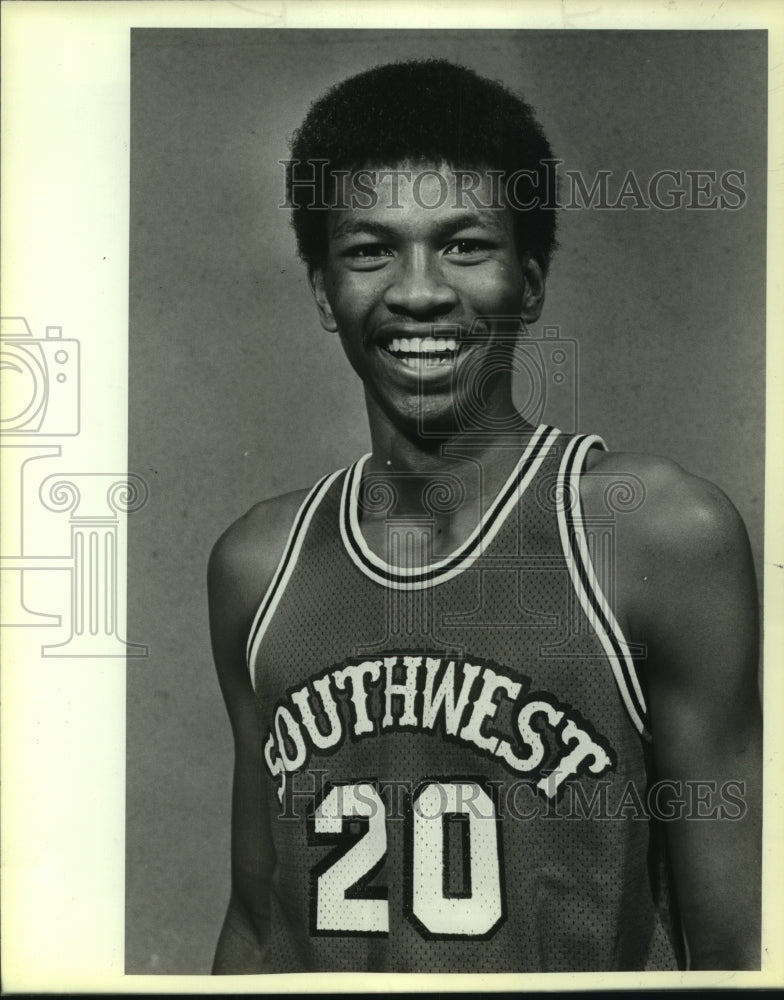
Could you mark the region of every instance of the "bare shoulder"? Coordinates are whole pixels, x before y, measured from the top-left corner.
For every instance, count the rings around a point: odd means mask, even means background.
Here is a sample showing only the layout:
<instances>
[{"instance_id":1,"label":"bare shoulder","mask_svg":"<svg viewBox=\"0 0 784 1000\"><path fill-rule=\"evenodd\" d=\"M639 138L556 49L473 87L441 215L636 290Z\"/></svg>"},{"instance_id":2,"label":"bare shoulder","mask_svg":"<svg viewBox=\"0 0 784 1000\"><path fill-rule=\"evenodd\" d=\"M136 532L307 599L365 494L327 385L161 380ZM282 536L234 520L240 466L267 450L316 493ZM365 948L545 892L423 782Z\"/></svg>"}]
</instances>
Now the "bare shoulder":
<instances>
[{"instance_id":1,"label":"bare shoulder","mask_svg":"<svg viewBox=\"0 0 784 1000\"><path fill-rule=\"evenodd\" d=\"M225 530L213 546L209 559L208 578L210 586L230 587L234 593L247 591L251 597L266 588L282 555L289 532L298 511L308 491L299 490L257 503Z\"/></svg>"},{"instance_id":2,"label":"bare shoulder","mask_svg":"<svg viewBox=\"0 0 784 1000\"><path fill-rule=\"evenodd\" d=\"M581 488L582 502L587 513L607 513L606 504L607 491L614 484L625 487L633 502L620 504L616 511L633 526L635 535L643 546L653 544L666 550L675 548L689 552L704 551L706 545L726 552L735 545L746 543L746 532L740 515L726 494L712 482L692 474L667 458L642 454L593 450L589 454L587 473L583 478Z\"/></svg>"},{"instance_id":3,"label":"bare shoulder","mask_svg":"<svg viewBox=\"0 0 784 1000\"><path fill-rule=\"evenodd\" d=\"M207 578L211 637L215 662L222 682L242 677L245 671L244 646L257 608L272 579L285 547L288 536L297 512L308 491L301 490L260 502L231 525L214 544L209 558Z\"/></svg>"},{"instance_id":4,"label":"bare shoulder","mask_svg":"<svg viewBox=\"0 0 784 1000\"><path fill-rule=\"evenodd\" d=\"M756 583L747 533L740 515L728 497L714 484L690 473L666 458L632 453L592 451L581 484L581 497L586 518L608 516L608 488L621 484L632 501L614 508L616 593L619 610L634 632L647 639L667 631L668 626L682 628L686 617L695 622L699 612L702 628L714 628L717 616L731 609L746 608L745 619L752 620L756 598Z\"/></svg>"}]
</instances>

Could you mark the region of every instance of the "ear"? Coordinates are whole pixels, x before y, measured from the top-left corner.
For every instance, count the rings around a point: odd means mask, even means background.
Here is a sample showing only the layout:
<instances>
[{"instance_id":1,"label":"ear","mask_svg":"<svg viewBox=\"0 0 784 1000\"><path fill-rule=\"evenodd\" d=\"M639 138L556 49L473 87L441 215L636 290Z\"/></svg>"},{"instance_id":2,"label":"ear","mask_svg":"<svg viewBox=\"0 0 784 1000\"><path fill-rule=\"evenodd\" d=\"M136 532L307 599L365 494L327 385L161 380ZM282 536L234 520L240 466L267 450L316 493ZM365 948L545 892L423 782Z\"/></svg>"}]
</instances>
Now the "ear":
<instances>
[{"instance_id":1,"label":"ear","mask_svg":"<svg viewBox=\"0 0 784 1000\"><path fill-rule=\"evenodd\" d=\"M327 296L323 266L318 264L310 264L308 270L308 279L317 307L321 324L324 329L329 332L337 332L337 323L332 312Z\"/></svg>"},{"instance_id":2,"label":"ear","mask_svg":"<svg viewBox=\"0 0 784 1000\"><path fill-rule=\"evenodd\" d=\"M523 272L524 282L524 291L522 313L522 318L527 322L535 322L539 318L544 304L546 279L541 265L533 254L529 253L525 255Z\"/></svg>"}]
</instances>

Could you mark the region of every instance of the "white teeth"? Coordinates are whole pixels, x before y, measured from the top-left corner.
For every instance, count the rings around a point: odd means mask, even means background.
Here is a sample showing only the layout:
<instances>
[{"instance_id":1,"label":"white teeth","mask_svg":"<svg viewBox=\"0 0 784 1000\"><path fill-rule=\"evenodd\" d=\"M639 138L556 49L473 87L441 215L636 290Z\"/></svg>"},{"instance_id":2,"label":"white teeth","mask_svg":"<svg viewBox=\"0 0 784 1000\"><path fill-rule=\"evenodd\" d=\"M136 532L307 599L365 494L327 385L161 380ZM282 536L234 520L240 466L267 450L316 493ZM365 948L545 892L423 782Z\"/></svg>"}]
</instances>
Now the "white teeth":
<instances>
[{"instance_id":1,"label":"white teeth","mask_svg":"<svg viewBox=\"0 0 784 1000\"><path fill-rule=\"evenodd\" d=\"M434 338L430 337L424 338L415 337L410 339L406 338L393 338L388 346L388 350L393 353L417 354L421 355L432 354L454 353L458 350L456 338Z\"/></svg>"}]
</instances>

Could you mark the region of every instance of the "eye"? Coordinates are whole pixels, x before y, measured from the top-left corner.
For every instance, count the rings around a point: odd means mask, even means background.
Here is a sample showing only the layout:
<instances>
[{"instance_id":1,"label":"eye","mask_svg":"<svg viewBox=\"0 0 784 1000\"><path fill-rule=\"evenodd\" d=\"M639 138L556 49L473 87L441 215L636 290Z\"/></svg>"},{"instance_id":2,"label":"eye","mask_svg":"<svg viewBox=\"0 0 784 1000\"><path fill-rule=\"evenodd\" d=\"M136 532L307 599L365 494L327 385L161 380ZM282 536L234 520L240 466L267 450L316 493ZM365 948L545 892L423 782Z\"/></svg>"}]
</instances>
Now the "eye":
<instances>
[{"instance_id":1,"label":"eye","mask_svg":"<svg viewBox=\"0 0 784 1000\"><path fill-rule=\"evenodd\" d=\"M473 256L485 253L489 248L489 244L483 240L465 238L457 240L450 244L445 251L445 255L456 256Z\"/></svg>"},{"instance_id":2,"label":"eye","mask_svg":"<svg viewBox=\"0 0 784 1000\"><path fill-rule=\"evenodd\" d=\"M374 260L385 257L391 256L391 250L385 245L378 243L365 243L351 246L346 249L342 255L349 258L361 261L370 260Z\"/></svg>"}]
</instances>

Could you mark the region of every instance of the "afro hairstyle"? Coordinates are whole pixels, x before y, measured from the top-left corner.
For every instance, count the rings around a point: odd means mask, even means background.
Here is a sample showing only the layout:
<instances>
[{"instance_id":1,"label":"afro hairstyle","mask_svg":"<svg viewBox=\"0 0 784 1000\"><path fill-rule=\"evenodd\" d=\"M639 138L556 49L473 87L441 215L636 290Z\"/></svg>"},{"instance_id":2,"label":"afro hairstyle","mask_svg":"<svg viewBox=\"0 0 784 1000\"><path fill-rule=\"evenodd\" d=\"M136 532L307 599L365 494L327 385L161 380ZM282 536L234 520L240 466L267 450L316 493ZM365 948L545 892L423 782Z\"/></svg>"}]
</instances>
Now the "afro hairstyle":
<instances>
[{"instance_id":1,"label":"afro hairstyle","mask_svg":"<svg viewBox=\"0 0 784 1000\"><path fill-rule=\"evenodd\" d=\"M327 251L326 207L328 203L329 172L391 167L404 163L445 164L454 169L486 169L503 171L504 178L522 169L532 179L532 208L514 211L517 252L531 251L546 274L555 245L555 205L548 201L548 163L553 164L553 152L530 106L502 85L450 61L433 59L385 64L360 73L336 84L312 105L291 141L291 160L286 162L287 205L293 209L292 221L301 258L310 265L324 261ZM307 175L298 169L302 164L312 167ZM313 164L324 164L323 169L313 169Z\"/></svg>"}]
</instances>

